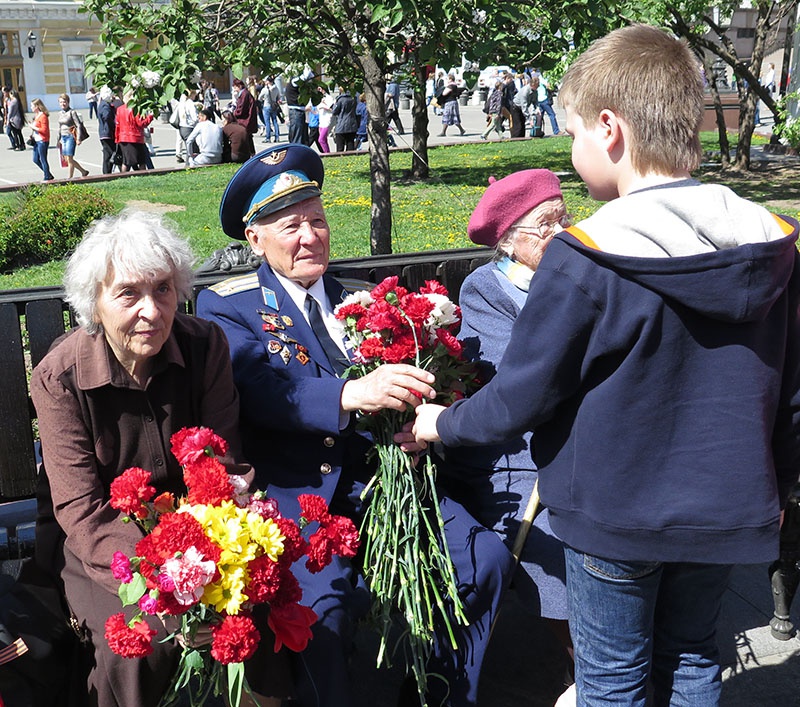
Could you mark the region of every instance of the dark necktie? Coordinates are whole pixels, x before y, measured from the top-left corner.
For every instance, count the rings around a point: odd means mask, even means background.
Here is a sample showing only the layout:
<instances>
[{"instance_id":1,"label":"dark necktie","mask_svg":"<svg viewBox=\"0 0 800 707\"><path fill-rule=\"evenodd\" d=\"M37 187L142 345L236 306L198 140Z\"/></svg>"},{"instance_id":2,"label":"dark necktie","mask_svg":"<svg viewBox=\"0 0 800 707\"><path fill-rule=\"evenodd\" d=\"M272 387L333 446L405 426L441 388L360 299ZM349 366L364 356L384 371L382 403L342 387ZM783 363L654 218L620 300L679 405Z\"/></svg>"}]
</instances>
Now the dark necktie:
<instances>
[{"instance_id":1,"label":"dark necktie","mask_svg":"<svg viewBox=\"0 0 800 707\"><path fill-rule=\"evenodd\" d=\"M339 377L350 364L341 350L332 339L323 320L319 305L312 295L308 294L305 301L305 311L312 329L323 348L330 363Z\"/></svg>"}]
</instances>

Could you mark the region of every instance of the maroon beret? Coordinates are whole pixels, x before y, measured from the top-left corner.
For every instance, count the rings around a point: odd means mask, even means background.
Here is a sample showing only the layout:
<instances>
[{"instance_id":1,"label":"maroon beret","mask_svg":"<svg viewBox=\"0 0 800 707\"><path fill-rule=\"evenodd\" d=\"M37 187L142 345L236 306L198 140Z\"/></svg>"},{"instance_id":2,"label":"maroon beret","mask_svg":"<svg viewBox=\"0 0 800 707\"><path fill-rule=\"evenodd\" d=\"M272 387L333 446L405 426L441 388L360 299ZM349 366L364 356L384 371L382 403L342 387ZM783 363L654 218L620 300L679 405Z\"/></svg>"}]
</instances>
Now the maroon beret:
<instances>
[{"instance_id":1,"label":"maroon beret","mask_svg":"<svg viewBox=\"0 0 800 707\"><path fill-rule=\"evenodd\" d=\"M476 244L494 247L511 226L535 207L548 200L562 197L559 178L548 169L532 169L517 172L498 180L491 176L488 186L471 216L468 226L468 236Z\"/></svg>"}]
</instances>

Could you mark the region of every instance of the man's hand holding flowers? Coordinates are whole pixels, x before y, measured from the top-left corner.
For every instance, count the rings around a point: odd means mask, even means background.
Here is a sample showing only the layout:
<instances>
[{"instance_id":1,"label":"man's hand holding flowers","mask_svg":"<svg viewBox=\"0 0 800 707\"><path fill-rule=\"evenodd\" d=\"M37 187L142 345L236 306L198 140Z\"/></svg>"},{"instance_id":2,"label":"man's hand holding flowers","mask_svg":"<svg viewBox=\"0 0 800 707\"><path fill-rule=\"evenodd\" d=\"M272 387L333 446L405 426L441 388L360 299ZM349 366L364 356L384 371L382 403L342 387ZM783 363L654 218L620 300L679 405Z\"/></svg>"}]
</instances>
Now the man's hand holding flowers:
<instances>
[{"instance_id":1,"label":"man's hand holding flowers","mask_svg":"<svg viewBox=\"0 0 800 707\"><path fill-rule=\"evenodd\" d=\"M341 406L344 411L357 411L372 413L385 409L403 411L407 409L407 405L418 406L423 399L431 400L435 398L436 392L432 386L435 382L435 376L431 373L407 364L384 364L362 377L349 380L342 389Z\"/></svg>"}]
</instances>

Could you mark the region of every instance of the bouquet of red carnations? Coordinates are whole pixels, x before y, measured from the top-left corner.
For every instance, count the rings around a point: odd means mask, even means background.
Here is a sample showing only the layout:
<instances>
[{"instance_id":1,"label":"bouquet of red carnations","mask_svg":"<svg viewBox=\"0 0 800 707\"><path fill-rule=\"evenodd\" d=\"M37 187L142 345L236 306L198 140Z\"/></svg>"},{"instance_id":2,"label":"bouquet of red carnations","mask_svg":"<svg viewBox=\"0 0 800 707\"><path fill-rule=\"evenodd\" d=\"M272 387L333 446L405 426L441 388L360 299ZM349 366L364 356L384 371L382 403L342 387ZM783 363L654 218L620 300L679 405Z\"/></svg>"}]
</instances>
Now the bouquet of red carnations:
<instances>
[{"instance_id":1,"label":"bouquet of red carnations","mask_svg":"<svg viewBox=\"0 0 800 707\"><path fill-rule=\"evenodd\" d=\"M254 654L261 637L252 617L252 608L259 603L269 605L268 624L275 636L274 649L303 650L312 636L310 628L317 618L311 609L299 604L303 593L291 570L292 563L307 555L306 566L314 573L329 564L333 554L354 557L359 545L357 529L349 518L331 515L323 498L313 495L300 495L301 524L280 515L276 502L260 492L250 493L243 477L230 475L216 456L227 454L227 442L207 428L185 428L171 437L172 452L183 467L187 496L178 500L170 493L157 494L148 471L131 467L111 483L111 505L146 531L131 557L116 551L111 566L114 577L121 582L119 593L123 606L138 605L138 611L129 622L121 612L106 621L105 636L112 651L124 657L136 658L151 654L154 632L142 618L142 614L179 616L180 628L170 637L180 637L184 647L172 688L161 703L165 705L176 703L182 690L188 689L192 705L202 705L209 695L227 694L230 706L238 707L243 689L249 692L242 663ZM194 646L192 641L201 626L210 626L213 639L210 645ZM309 523L317 523L317 530L306 541L301 532Z\"/></svg>"},{"instance_id":2,"label":"bouquet of red carnations","mask_svg":"<svg viewBox=\"0 0 800 707\"><path fill-rule=\"evenodd\" d=\"M373 613L383 634L377 664L388 661L386 648L393 617L398 612L407 625L403 635L406 657L414 673L423 703L427 680L425 667L433 646L434 626L445 627L453 647L457 648L451 622L467 623L457 590L456 579L445 538L435 483L436 469L426 454L420 470L411 455L402 452L392 438L414 415L412 408L404 412L389 410L360 417L360 425L371 432L379 460L378 469L363 495L370 498L361 531L365 544L364 569L373 597ZM370 291L357 292L347 297L335 310L337 319L342 320L354 363L348 374L362 377L384 363L408 363L432 372L436 377L437 403L447 404L463 397L476 380L475 368L464 359L455 332L460 323L460 311L441 284L431 280L415 294L398 285L398 277L389 277Z\"/></svg>"}]
</instances>

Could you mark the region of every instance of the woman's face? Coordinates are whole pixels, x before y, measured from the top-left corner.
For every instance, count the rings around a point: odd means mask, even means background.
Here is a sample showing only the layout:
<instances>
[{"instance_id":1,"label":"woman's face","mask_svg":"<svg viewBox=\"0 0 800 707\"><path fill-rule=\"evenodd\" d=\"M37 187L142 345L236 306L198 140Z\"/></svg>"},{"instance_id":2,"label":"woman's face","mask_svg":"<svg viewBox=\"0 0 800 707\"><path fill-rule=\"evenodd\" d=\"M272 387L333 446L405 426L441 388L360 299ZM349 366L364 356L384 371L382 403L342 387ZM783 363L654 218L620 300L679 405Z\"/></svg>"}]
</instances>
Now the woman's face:
<instances>
[{"instance_id":1,"label":"woman's face","mask_svg":"<svg viewBox=\"0 0 800 707\"><path fill-rule=\"evenodd\" d=\"M95 320L102 326L105 337L117 358L132 375L136 369L160 351L170 334L177 306L177 295L172 271L166 271L151 279L141 279L111 272L105 281L100 285L97 299Z\"/></svg>"},{"instance_id":2,"label":"woman's face","mask_svg":"<svg viewBox=\"0 0 800 707\"><path fill-rule=\"evenodd\" d=\"M66 110L69 109L70 104L69 99L63 97L59 97L59 104L62 110Z\"/></svg>"},{"instance_id":3,"label":"woman's face","mask_svg":"<svg viewBox=\"0 0 800 707\"><path fill-rule=\"evenodd\" d=\"M568 223L566 208L563 200L553 199L532 210L519 219L509 230L514 234L512 242L513 258L533 270L537 269L547 247L555 234L561 231Z\"/></svg>"}]
</instances>

